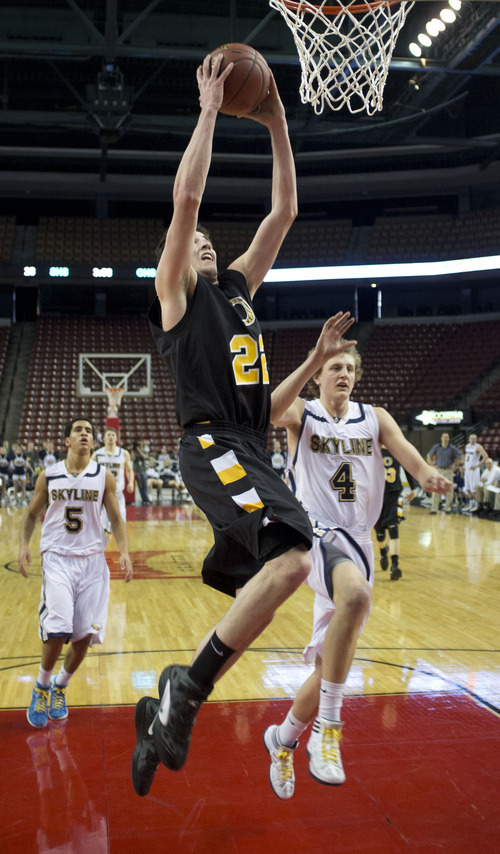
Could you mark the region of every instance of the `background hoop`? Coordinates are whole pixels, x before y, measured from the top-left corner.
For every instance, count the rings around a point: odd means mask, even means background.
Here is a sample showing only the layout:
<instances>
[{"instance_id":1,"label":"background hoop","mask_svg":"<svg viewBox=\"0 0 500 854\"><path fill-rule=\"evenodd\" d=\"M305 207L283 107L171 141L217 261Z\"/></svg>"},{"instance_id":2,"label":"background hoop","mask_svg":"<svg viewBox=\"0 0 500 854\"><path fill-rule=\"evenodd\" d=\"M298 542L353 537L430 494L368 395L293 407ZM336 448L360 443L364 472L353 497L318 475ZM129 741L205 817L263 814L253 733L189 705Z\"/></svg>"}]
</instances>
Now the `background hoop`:
<instances>
[{"instance_id":1,"label":"background hoop","mask_svg":"<svg viewBox=\"0 0 500 854\"><path fill-rule=\"evenodd\" d=\"M108 416L117 417L120 404L124 393L126 388L120 387L115 388L107 386L105 390L108 398Z\"/></svg>"}]
</instances>

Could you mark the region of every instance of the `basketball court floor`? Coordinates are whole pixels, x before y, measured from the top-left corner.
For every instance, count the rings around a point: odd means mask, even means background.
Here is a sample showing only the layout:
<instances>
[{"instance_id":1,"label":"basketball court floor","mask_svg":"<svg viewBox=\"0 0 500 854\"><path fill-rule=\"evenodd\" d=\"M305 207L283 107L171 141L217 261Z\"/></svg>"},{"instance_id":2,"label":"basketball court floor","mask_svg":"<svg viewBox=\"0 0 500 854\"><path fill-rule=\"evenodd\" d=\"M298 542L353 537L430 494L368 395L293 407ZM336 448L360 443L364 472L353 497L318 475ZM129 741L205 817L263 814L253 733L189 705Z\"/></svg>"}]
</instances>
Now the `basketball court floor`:
<instances>
[{"instance_id":1,"label":"basketball court floor","mask_svg":"<svg viewBox=\"0 0 500 854\"><path fill-rule=\"evenodd\" d=\"M32 729L25 718L39 661L37 614L40 587L39 526L32 539L33 562L29 579L21 578L16 568L18 528L23 509L0 509L2 622L0 744L4 759L0 801L3 854L83 854L154 852L206 854L312 854L319 851L438 854L497 854L500 850L500 671L498 631L500 524L467 516L430 516L424 508L411 507L401 528L403 578L395 583L377 566L372 614L359 641L343 704L345 726L342 752L347 781L342 787L323 787L309 776L305 737L295 753L296 787L294 798L282 803L271 791L262 730L283 718L294 694L308 673L300 655L311 628L312 593L302 587L279 611L273 623L218 685L199 714L186 766L178 773L160 766L148 797L136 797L129 774L134 741L133 706L143 694L156 694L156 683L165 664L189 662L198 642L226 609L227 599L203 586L198 575L201 559L211 542L207 523L192 504L178 506L128 507L129 538L136 577L128 586L119 577L116 544L111 539L107 554L113 580L105 645L93 649L68 688L69 719L40 730Z\"/></svg>"}]
</instances>

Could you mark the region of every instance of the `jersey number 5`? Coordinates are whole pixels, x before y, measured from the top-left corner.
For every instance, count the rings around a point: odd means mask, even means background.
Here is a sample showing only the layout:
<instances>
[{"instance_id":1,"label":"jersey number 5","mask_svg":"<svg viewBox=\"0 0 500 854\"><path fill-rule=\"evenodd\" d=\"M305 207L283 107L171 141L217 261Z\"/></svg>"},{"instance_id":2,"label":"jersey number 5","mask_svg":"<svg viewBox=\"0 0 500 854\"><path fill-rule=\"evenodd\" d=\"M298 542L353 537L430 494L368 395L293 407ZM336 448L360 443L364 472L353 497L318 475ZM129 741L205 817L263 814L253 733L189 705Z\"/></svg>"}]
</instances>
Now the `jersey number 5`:
<instances>
[{"instance_id":1,"label":"jersey number 5","mask_svg":"<svg viewBox=\"0 0 500 854\"><path fill-rule=\"evenodd\" d=\"M262 375L262 384L269 384L269 377L267 367L266 357L264 352L263 339L262 335L259 336L259 341L258 345L254 338L248 335L235 335L231 340L230 345L231 353L235 354L233 360L233 371L237 385L248 384L255 385L259 383Z\"/></svg>"},{"instance_id":2,"label":"jersey number 5","mask_svg":"<svg viewBox=\"0 0 500 854\"><path fill-rule=\"evenodd\" d=\"M73 534L79 533L83 527L83 522L81 515L83 512L83 507L66 507L65 512L65 529L68 533Z\"/></svg>"},{"instance_id":3,"label":"jersey number 5","mask_svg":"<svg viewBox=\"0 0 500 854\"><path fill-rule=\"evenodd\" d=\"M332 488L338 492L338 497L340 502L351 502L355 501L356 495L356 484L352 477L351 464L348 462L341 463L336 471L329 481Z\"/></svg>"}]
</instances>

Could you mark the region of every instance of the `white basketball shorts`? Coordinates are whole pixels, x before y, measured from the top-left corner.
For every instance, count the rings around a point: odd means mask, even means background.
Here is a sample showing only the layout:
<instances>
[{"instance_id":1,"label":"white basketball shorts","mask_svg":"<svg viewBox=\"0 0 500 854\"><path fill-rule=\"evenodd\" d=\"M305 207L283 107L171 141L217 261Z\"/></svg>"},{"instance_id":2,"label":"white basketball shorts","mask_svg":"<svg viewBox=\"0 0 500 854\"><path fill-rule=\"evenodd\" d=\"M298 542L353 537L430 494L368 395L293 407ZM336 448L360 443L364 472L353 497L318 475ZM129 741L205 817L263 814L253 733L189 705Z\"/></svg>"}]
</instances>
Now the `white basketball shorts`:
<instances>
[{"instance_id":1,"label":"white basketball shorts","mask_svg":"<svg viewBox=\"0 0 500 854\"><path fill-rule=\"evenodd\" d=\"M39 614L39 633L43 642L52 637L65 637L73 641L77 641L91 634L91 644L103 644L107 619L110 585L109 570L103 553L98 553L87 556L68 556L47 550L42 557L43 578Z\"/></svg>"},{"instance_id":2,"label":"white basketball shorts","mask_svg":"<svg viewBox=\"0 0 500 854\"><path fill-rule=\"evenodd\" d=\"M480 470L481 469L477 468L473 470L467 469L464 474L464 491L468 493L474 493L476 488L479 484L480 478Z\"/></svg>"},{"instance_id":3,"label":"white basketball shorts","mask_svg":"<svg viewBox=\"0 0 500 854\"><path fill-rule=\"evenodd\" d=\"M318 536L314 527L315 534L312 548L309 553L312 561L312 568L305 582L315 593L313 613L313 628L311 640L303 652L305 663L310 664L315 662L316 656L323 658L323 650L326 631L335 611L335 605L332 599L327 580L328 574L325 557L325 552L322 545L323 541L329 542L349 560L357 566L364 578L367 578L373 588L374 578L374 551L372 542L369 536L360 541L356 536L356 547L347 533L339 529L321 529L323 536Z\"/></svg>"}]
</instances>

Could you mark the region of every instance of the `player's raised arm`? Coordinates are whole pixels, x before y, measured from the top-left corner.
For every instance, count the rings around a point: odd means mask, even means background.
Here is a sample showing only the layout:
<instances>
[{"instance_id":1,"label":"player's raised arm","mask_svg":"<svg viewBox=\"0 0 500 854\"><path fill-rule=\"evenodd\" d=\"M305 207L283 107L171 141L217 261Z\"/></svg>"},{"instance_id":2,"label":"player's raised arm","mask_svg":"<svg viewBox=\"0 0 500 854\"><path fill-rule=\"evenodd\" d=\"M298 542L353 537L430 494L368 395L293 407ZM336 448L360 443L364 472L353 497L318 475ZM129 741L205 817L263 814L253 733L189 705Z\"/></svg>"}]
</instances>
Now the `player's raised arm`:
<instances>
[{"instance_id":1,"label":"player's raised arm","mask_svg":"<svg viewBox=\"0 0 500 854\"><path fill-rule=\"evenodd\" d=\"M232 63L219 75L222 54L211 66L211 59L208 55L197 71L197 79L200 93L199 98L201 109L196 126L178 167L173 190L173 216L166 234L165 243L157 268L156 289L161 305L163 330L168 330L178 323L185 313L188 298L194 290L197 276L193 265L193 248L199 211L211 162L213 136L218 110L222 102L224 81L232 69Z\"/></svg>"},{"instance_id":2,"label":"player's raised arm","mask_svg":"<svg viewBox=\"0 0 500 854\"><path fill-rule=\"evenodd\" d=\"M270 131L273 160L271 211L262 222L246 252L229 265L230 267L241 271L245 276L251 297L255 293L274 262L283 241L297 215L298 210L295 166L284 109L272 74L269 93L260 106L258 111L247 116L250 119L266 125Z\"/></svg>"},{"instance_id":3,"label":"player's raised arm","mask_svg":"<svg viewBox=\"0 0 500 854\"><path fill-rule=\"evenodd\" d=\"M352 325L354 321L349 312L339 312L327 321L323 327L315 347L308 355L302 364L286 378L273 392L271 398L271 422L277 426L287 427L291 424L300 422L304 408L304 403L298 397L299 393L310 378L320 370L328 359L340 354L356 344L355 340L344 340L343 336Z\"/></svg>"}]
</instances>

